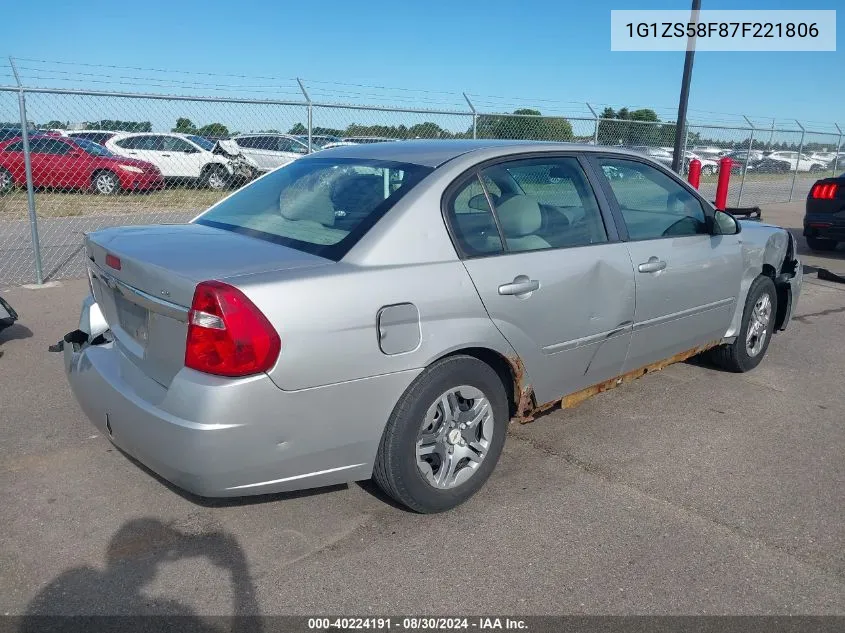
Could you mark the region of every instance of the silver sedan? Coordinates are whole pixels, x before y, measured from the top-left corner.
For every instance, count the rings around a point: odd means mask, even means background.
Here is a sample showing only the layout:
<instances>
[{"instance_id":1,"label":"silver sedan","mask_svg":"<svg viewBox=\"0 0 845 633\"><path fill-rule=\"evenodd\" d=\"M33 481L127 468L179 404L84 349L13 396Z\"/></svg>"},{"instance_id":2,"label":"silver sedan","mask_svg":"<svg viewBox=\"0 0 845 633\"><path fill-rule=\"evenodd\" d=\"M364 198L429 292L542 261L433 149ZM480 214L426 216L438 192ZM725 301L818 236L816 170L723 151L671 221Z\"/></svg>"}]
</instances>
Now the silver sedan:
<instances>
[{"instance_id":1,"label":"silver sedan","mask_svg":"<svg viewBox=\"0 0 845 633\"><path fill-rule=\"evenodd\" d=\"M470 498L487 480L500 457L509 420L526 421L555 406L569 407L589 396L702 352L729 371L746 372L761 363L774 333L786 328L799 296L802 276L793 238L784 229L738 219L717 210L677 176L646 157L608 148L563 144L491 141L413 141L340 147L304 157L249 184L185 225L109 228L86 237L91 296L84 300L80 327L63 338L66 371L75 396L88 417L116 446L174 484L200 496L236 496L296 490L372 478L394 499L419 512L445 511Z\"/></svg>"}]
</instances>

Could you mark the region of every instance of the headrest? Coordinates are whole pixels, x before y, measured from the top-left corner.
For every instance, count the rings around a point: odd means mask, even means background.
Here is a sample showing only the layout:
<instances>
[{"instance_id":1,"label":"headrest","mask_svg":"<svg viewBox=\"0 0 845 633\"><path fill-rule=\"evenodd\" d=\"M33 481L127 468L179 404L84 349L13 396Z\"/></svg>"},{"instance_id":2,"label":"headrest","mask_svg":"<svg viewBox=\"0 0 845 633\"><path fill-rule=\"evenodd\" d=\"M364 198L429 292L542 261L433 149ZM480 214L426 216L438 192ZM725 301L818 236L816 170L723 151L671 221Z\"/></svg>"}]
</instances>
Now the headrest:
<instances>
[{"instance_id":1,"label":"headrest","mask_svg":"<svg viewBox=\"0 0 845 633\"><path fill-rule=\"evenodd\" d=\"M329 227L334 226L335 216L335 210L327 188L322 186L317 186L312 190L298 188L284 190L280 199L280 210L282 217L289 220L310 221Z\"/></svg>"},{"instance_id":2,"label":"headrest","mask_svg":"<svg viewBox=\"0 0 845 633\"><path fill-rule=\"evenodd\" d=\"M539 205L535 199L524 195L514 195L497 204L496 209L501 225L506 237L519 237L536 232L542 225L542 215Z\"/></svg>"}]
</instances>

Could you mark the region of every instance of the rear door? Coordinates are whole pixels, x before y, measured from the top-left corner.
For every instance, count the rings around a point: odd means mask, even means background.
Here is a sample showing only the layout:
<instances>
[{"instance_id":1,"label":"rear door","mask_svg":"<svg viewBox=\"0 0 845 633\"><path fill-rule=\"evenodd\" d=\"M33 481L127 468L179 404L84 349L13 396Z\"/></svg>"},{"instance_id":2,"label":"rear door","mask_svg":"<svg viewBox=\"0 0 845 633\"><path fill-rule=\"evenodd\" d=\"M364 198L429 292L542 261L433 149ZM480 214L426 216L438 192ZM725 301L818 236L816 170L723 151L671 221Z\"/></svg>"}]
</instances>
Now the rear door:
<instances>
[{"instance_id":1,"label":"rear door","mask_svg":"<svg viewBox=\"0 0 845 633\"><path fill-rule=\"evenodd\" d=\"M117 153L136 159L145 161L153 164L158 167L164 177L172 177L176 174L171 173L169 169L169 165L162 159L161 155L163 147L163 137L159 135L138 135L118 139L109 143L115 147Z\"/></svg>"},{"instance_id":2,"label":"rear door","mask_svg":"<svg viewBox=\"0 0 845 633\"><path fill-rule=\"evenodd\" d=\"M632 340L624 371L630 371L721 338L729 327L739 293L743 268L740 235L711 235L708 226L713 212L680 181L666 171L634 158L598 155L595 159L599 172L606 176L605 183L634 268L636 281L636 307Z\"/></svg>"},{"instance_id":3,"label":"rear door","mask_svg":"<svg viewBox=\"0 0 845 633\"><path fill-rule=\"evenodd\" d=\"M444 212L455 244L492 320L520 356L530 376L538 403L546 402L620 374L628 347L634 313L634 280L630 259L624 244L619 241L610 217L603 209L576 155L547 155L488 164L457 181L445 198Z\"/></svg>"}]
</instances>

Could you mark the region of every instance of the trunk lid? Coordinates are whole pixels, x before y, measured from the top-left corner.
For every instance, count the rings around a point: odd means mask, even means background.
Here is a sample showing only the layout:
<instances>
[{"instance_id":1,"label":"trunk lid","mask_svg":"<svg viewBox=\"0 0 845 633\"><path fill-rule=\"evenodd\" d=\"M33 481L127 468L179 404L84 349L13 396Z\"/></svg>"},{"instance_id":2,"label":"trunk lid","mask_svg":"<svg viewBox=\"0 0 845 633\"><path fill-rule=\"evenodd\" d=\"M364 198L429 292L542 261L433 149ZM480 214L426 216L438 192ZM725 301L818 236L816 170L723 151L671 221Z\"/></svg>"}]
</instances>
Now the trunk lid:
<instances>
[{"instance_id":1,"label":"trunk lid","mask_svg":"<svg viewBox=\"0 0 845 633\"><path fill-rule=\"evenodd\" d=\"M86 235L86 250L92 291L112 332L115 342L129 359L149 377L166 387L184 364L188 312L196 285L204 280L224 280L246 274L327 265L332 261L273 243L197 224L109 228ZM119 270L112 257L119 259Z\"/></svg>"}]
</instances>

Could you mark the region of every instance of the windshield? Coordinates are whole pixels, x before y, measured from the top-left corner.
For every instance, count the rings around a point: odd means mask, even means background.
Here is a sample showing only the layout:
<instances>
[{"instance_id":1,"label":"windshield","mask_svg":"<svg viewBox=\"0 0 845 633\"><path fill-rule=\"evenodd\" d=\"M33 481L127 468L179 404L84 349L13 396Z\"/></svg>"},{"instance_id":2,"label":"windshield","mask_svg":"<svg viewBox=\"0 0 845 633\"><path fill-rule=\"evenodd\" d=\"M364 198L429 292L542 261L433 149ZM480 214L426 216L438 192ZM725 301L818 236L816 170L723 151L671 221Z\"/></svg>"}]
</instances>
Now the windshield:
<instances>
[{"instance_id":1,"label":"windshield","mask_svg":"<svg viewBox=\"0 0 845 633\"><path fill-rule=\"evenodd\" d=\"M213 150L214 143L203 137L195 135L187 135L186 138L190 140L203 149L209 151Z\"/></svg>"},{"instance_id":2,"label":"windshield","mask_svg":"<svg viewBox=\"0 0 845 633\"><path fill-rule=\"evenodd\" d=\"M82 138L75 138L74 142L87 153L90 155L99 156L114 156L114 154L101 145L92 141Z\"/></svg>"},{"instance_id":3,"label":"windshield","mask_svg":"<svg viewBox=\"0 0 845 633\"><path fill-rule=\"evenodd\" d=\"M248 235L338 261L402 196L433 169L422 166L373 160L303 158L260 178L227 198L196 219L197 223Z\"/></svg>"}]
</instances>

